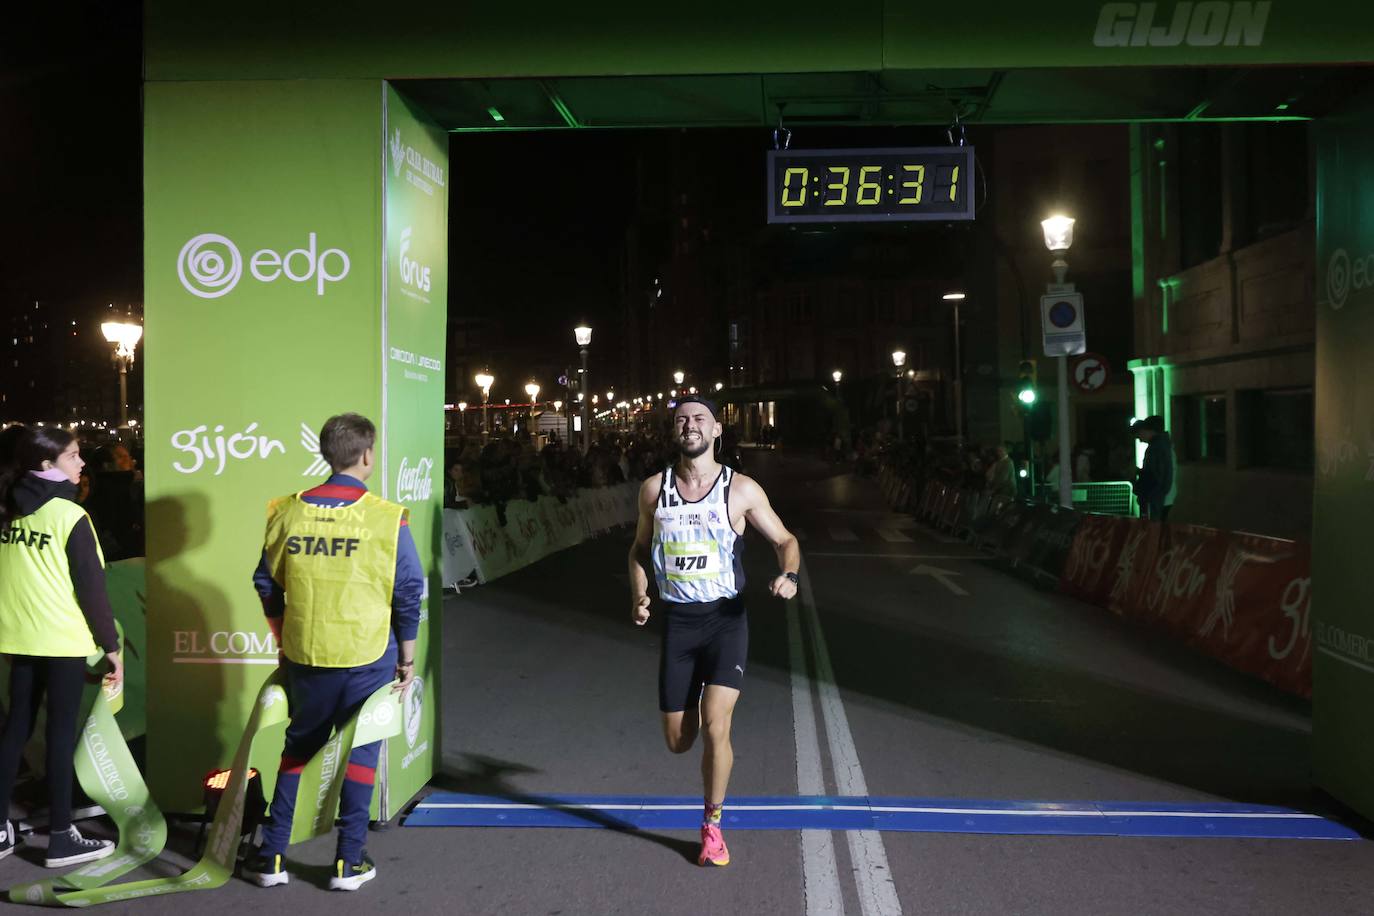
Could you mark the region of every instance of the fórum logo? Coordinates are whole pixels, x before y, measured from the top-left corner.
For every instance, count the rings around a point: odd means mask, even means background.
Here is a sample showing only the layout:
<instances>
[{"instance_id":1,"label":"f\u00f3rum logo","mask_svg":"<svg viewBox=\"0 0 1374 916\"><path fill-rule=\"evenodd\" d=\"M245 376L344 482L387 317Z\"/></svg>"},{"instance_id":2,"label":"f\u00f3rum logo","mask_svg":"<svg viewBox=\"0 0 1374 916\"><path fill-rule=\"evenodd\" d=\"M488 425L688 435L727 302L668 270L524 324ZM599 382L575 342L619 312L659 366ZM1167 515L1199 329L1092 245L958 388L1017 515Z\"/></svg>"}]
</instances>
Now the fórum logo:
<instances>
[{"instance_id":1,"label":"f\u00f3rum logo","mask_svg":"<svg viewBox=\"0 0 1374 916\"><path fill-rule=\"evenodd\" d=\"M431 288L431 267L423 265L409 256L412 240L412 227L405 227L400 236L399 261L400 274L403 283L412 286L421 291L428 292Z\"/></svg>"},{"instance_id":2,"label":"f\u00f3rum logo","mask_svg":"<svg viewBox=\"0 0 1374 916\"><path fill-rule=\"evenodd\" d=\"M214 233L203 233L188 240L180 250L177 263L178 276L184 288L197 297L211 299L225 296L237 286L243 274L243 258L237 245L226 236ZM349 256L339 248L318 249L316 233L310 232L307 247L292 249L284 254L266 247L253 253L248 263L249 273L260 282L271 283L284 276L291 281L299 283L314 279L318 296L323 296L328 283L340 281L348 276L351 266Z\"/></svg>"}]
</instances>

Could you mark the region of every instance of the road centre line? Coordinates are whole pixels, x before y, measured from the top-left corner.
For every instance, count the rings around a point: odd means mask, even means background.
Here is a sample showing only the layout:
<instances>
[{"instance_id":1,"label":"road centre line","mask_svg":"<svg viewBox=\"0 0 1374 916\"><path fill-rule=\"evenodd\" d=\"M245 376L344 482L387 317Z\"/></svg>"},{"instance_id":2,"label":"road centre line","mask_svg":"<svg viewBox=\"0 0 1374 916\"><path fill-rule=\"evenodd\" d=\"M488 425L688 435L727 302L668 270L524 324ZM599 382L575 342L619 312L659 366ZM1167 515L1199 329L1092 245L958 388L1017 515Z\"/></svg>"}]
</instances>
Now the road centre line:
<instances>
[{"instance_id":1,"label":"road centre line","mask_svg":"<svg viewBox=\"0 0 1374 916\"><path fill-rule=\"evenodd\" d=\"M836 680L816 607L810 578L803 557L798 600L810 634L818 691L838 793L843 796L868 796L867 787ZM902 908L895 889L882 835L878 830L861 830L846 833L863 916L901 916Z\"/></svg>"},{"instance_id":2,"label":"road centre line","mask_svg":"<svg viewBox=\"0 0 1374 916\"><path fill-rule=\"evenodd\" d=\"M799 600L794 598L786 603L798 789L800 794L824 794L825 789L810 681L804 656L799 618ZM844 916L843 898L839 880L832 832L821 830L800 830L805 908L806 916Z\"/></svg>"}]
</instances>

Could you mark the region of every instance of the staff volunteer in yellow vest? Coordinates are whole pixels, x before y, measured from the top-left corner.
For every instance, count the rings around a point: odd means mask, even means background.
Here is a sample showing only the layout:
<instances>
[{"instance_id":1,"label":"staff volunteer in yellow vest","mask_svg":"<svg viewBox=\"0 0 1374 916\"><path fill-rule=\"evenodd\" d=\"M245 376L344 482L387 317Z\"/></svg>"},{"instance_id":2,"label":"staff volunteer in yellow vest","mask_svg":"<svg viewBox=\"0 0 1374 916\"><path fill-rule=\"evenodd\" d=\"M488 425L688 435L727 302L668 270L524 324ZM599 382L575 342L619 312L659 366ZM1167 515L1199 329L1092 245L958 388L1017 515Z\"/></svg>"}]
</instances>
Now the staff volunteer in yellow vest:
<instances>
[{"instance_id":1,"label":"staff volunteer in yellow vest","mask_svg":"<svg viewBox=\"0 0 1374 916\"><path fill-rule=\"evenodd\" d=\"M327 742L333 729L346 724L373 693L394 678L397 691L407 689L414 679L414 651L425 579L403 507L369 494L364 484L374 470L375 427L367 418L351 413L329 418L320 432L320 452L334 472L323 485L269 502L263 555L253 580L281 649L291 715L271 810L271 823L264 828L261 848L243 866L243 875L263 888L288 883L284 865L302 768ZM350 754L339 804L340 828L330 889L354 891L376 876L376 867L363 849L381 742L356 747Z\"/></svg>"},{"instance_id":2,"label":"staff volunteer in yellow vest","mask_svg":"<svg viewBox=\"0 0 1374 916\"><path fill-rule=\"evenodd\" d=\"M75 501L83 461L74 435L60 428L14 428L5 430L6 454L0 467L0 651L10 662L9 714L0 733L0 798L6 806L0 825L0 860L11 854L19 843L7 813L21 757L45 694L47 699L46 762L50 815L49 841L44 862L48 868L64 867L106 857L115 850L111 841L84 838L71 823L73 773L79 714L87 657L104 650L111 669L104 679L111 687L123 681L119 642L105 586L102 552L89 516Z\"/></svg>"}]
</instances>

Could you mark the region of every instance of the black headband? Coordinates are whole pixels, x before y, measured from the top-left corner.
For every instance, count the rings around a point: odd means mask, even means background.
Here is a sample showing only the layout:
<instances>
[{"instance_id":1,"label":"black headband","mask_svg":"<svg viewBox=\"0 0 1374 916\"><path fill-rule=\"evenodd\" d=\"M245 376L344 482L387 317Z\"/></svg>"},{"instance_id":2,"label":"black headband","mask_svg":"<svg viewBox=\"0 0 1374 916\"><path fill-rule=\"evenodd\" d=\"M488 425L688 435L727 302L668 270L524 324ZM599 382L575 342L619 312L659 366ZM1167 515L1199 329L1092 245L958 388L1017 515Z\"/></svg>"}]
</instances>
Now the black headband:
<instances>
[{"instance_id":1,"label":"black headband","mask_svg":"<svg viewBox=\"0 0 1374 916\"><path fill-rule=\"evenodd\" d=\"M678 399L674 408L674 413L684 405L696 403L705 406L714 419L718 420L718 410L715 403L703 397L696 395L687 395Z\"/></svg>"}]
</instances>

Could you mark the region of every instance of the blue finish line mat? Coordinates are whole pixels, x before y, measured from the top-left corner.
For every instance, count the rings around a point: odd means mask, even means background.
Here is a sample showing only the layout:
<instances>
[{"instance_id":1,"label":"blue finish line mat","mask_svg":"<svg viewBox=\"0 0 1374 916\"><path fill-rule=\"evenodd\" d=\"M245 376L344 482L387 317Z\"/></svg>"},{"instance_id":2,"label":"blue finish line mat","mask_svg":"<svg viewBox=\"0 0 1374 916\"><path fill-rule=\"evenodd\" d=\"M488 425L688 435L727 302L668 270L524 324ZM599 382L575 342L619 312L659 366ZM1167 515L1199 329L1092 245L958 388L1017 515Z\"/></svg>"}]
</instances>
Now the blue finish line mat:
<instances>
[{"instance_id":1,"label":"blue finish line mat","mask_svg":"<svg viewBox=\"0 0 1374 916\"><path fill-rule=\"evenodd\" d=\"M871 830L908 832L1137 837L1197 837L1350 840L1362 839L1356 831L1323 817L1286 808L1228 803L1200 804L980 801L937 799L809 796L801 797L731 797L726 802L722 826L728 830ZM513 797L436 793L422 800L402 822L406 827L491 827L594 828L620 830L696 830L701 824L702 804L699 798L571 795Z\"/></svg>"}]
</instances>

